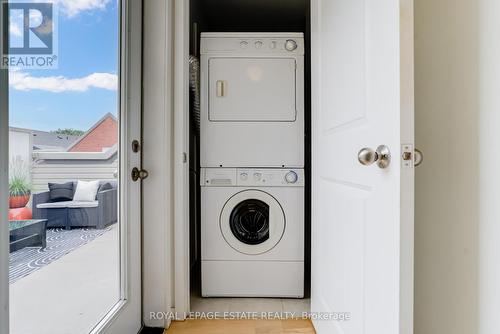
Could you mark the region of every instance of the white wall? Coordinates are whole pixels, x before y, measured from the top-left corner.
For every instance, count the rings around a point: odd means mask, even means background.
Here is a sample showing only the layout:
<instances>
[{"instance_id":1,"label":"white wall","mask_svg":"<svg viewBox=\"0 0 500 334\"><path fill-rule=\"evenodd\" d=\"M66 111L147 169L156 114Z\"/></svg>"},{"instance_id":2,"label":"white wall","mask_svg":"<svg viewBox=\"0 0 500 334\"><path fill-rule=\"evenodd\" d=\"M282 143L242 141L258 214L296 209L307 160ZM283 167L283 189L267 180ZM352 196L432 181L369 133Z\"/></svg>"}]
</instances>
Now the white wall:
<instances>
[{"instance_id":1,"label":"white wall","mask_svg":"<svg viewBox=\"0 0 500 334\"><path fill-rule=\"evenodd\" d=\"M9 133L9 161L12 161L16 159L21 159L28 166L30 166L32 159L32 135L30 131L20 129L10 128Z\"/></svg>"},{"instance_id":2,"label":"white wall","mask_svg":"<svg viewBox=\"0 0 500 334\"><path fill-rule=\"evenodd\" d=\"M500 0L416 0L416 107L417 146L425 152L425 162L417 172L416 217L416 285L415 334L461 333L496 334L500 332L499 318L500 310L500 88Z\"/></svg>"},{"instance_id":3,"label":"white wall","mask_svg":"<svg viewBox=\"0 0 500 334\"><path fill-rule=\"evenodd\" d=\"M478 192L480 148L478 78L478 3L485 0L415 0L416 54L416 147L424 151L424 162L416 171L415 270L415 334L476 334L478 326L478 227L479 207ZM493 125L500 135L500 121ZM500 208L500 197L496 197L497 208ZM485 160L480 163L491 164ZM491 4L499 0L490 0ZM497 91L500 94L500 84Z\"/></svg>"}]
</instances>

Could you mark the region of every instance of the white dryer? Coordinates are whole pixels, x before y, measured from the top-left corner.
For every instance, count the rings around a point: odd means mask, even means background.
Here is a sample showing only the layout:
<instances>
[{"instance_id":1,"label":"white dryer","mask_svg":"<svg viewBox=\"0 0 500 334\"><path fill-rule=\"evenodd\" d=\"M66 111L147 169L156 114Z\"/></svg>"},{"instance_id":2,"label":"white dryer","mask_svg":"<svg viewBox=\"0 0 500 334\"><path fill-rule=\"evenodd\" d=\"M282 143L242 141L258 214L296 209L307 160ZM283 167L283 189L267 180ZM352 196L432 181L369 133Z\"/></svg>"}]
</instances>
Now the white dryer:
<instances>
[{"instance_id":1,"label":"white dryer","mask_svg":"<svg viewBox=\"0 0 500 334\"><path fill-rule=\"evenodd\" d=\"M202 33L201 40L201 167L273 167L304 168L304 41L302 33Z\"/></svg>"},{"instance_id":2,"label":"white dryer","mask_svg":"<svg viewBox=\"0 0 500 334\"><path fill-rule=\"evenodd\" d=\"M304 296L304 175L301 169L249 169L203 168L201 182L201 247L202 269L202 297L281 297L300 298Z\"/></svg>"}]
</instances>

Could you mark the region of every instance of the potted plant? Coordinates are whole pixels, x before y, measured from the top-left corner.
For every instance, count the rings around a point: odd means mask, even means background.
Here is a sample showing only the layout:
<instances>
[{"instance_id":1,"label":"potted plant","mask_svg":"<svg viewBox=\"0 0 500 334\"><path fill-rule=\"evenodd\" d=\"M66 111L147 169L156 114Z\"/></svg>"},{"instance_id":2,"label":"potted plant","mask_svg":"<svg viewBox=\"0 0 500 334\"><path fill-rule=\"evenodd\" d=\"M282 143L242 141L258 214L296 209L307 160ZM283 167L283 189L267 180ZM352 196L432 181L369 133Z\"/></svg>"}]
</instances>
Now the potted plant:
<instances>
[{"instance_id":1,"label":"potted plant","mask_svg":"<svg viewBox=\"0 0 500 334\"><path fill-rule=\"evenodd\" d=\"M9 208L13 209L25 207L28 203L30 199L31 193L31 184L29 178L29 170L21 160L17 158L11 165L9 169Z\"/></svg>"}]
</instances>

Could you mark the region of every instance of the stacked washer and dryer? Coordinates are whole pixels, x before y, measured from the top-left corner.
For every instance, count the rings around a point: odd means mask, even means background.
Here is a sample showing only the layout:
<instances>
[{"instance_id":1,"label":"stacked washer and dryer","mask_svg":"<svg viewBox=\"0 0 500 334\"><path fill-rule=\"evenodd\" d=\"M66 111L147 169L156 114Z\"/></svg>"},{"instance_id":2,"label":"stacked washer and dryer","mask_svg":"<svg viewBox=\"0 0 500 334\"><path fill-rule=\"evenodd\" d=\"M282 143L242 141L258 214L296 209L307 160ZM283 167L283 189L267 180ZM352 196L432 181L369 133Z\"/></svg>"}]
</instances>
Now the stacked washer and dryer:
<instances>
[{"instance_id":1,"label":"stacked washer and dryer","mask_svg":"<svg viewBox=\"0 0 500 334\"><path fill-rule=\"evenodd\" d=\"M304 294L304 68L304 42L302 33L201 33L201 119L200 137L201 191L201 237L202 297L280 297L301 298Z\"/></svg>"}]
</instances>

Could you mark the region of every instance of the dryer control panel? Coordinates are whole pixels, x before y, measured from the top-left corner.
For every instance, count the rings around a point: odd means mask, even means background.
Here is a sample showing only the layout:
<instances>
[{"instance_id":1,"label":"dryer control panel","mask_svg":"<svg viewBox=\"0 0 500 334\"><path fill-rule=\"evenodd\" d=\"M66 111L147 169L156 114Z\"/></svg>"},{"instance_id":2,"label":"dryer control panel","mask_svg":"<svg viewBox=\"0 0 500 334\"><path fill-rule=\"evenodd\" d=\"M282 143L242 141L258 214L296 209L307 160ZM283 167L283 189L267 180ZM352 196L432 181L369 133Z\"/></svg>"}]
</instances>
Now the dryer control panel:
<instances>
[{"instance_id":1,"label":"dryer control panel","mask_svg":"<svg viewBox=\"0 0 500 334\"><path fill-rule=\"evenodd\" d=\"M302 33L201 33L201 54L221 54L229 52L233 54L237 53L252 54L265 54L270 55L274 54L285 55L304 55L304 38Z\"/></svg>"},{"instance_id":2,"label":"dryer control panel","mask_svg":"<svg viewBox=\"0 0 500 334\"><path fill-rule=\"evenodd\" d=\"M260 187L303 187L305 182L304 173L304 169L255 169L225 168L202 168L201 186L210 186L214 187L221 186Z\"/></svg>"}]
</instances>

